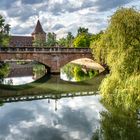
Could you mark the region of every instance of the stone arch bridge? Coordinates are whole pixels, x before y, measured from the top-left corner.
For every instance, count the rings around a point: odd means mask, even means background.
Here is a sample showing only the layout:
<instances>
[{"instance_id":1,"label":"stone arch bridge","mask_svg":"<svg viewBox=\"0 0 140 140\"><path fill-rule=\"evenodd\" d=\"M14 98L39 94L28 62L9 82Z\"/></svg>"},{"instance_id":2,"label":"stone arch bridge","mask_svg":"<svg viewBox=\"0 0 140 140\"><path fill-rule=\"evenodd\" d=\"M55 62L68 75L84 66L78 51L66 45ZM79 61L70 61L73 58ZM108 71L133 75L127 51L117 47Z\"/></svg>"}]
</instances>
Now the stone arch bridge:
<instances>
[{"instance_id":1,"label":"stone arch bridge","mask_svg":"<svg viewBox=\"0 0 140 140\"><path fill-rule=\"evenodd\" d=\"M76 59L85 58L93 58L90 48L71 48L53 47L49 48L41 47L0 47L0 61L15 61L15 60L36 61L45 65L49 72L54 73L58 73L60 72L60 68L64 66L66 64Z\"/></svg>"}]
</instances>

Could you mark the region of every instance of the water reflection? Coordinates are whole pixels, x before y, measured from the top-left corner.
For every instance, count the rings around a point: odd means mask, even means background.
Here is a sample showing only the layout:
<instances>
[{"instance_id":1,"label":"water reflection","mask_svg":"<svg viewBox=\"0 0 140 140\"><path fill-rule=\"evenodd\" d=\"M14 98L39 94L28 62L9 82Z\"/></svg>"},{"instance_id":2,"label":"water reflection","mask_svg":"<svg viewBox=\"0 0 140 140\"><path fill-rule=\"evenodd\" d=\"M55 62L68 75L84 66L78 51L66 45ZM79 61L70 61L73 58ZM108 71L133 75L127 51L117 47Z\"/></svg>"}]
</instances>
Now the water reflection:
<instances>
[{"instance_id":1,"label":"water reflection","mask_svg":"<svg viewBox=\"0 0 140 140\"><path fill-rule=\"evenodd\" d=\"M56 140L54 139L61 140L73 140L77 139L82 140L90 140L93 133L99 126L100 112L104 110L104 107L100 104L99 100L100 96L87 96L87 97L65 98L58 100L57 101L57 111L55 111L55 101L53 100L43 100L27 102L21 102L9 104L6 104L0 108L0 111L2 115L0 117L0 139L8 139L13 140L17 139L30 140Z\"/></svg>"},{"instance_id":2,"label":"water reflection","mask_svg":"<svg viewBox=\"0 0 140 140\"><path fill-rule=\"evenodd\" d=\"M0 88L0 140L64 140L104 140L140 140L140 112L138 108L134 110L124 110L124 108L117 106L109 105L105 103L100 103L100 95L95 95L93 91L97 91L100 83L104 76L100 74L100 76L94 78L94 79L82 82L76 83L67 82L63 81L57 76L41 79L35 83L32 83L27 86L21 86L14 87L10 89L4 89ZM20 77L19 79L23 82Z\"/></svg>"},{"instance_id":3,"label":"water reflection","mask_svg":"<svg viewBox=\"0 0 140 140\"><path fill-rule=\"evenodd\" d=\"M4 78L7 77L10 72L10 68L8 64L5 63L0 61L0 83L3 83Z\"/></svg>"},{"instance_id":4,"label":"water reflection","mask_svg":"<svg viewBox=\"0 0 140 140\"><path fill-rule=\"evenodd\" d=\"M21 102L7 103L0 107L0 139L5 140L13 140L17 139L26 140L75 140L98 140L96 139L103 140L139 140L140 136L140 112L136 111L125 111L121 108L117 108L112 106L104 105L100 103L100 95L93 95L91 96L75 97L56 99L55 100L51 99L36 100L27 102Z\"/></svg>"},{"instance_id":5,"label":"water reflection","mask_svg":"<svg viewBox=\"0 0 140 140\"><path fill-rule=\"evenodd\" d=\"M121 108L117 108L119 107L105 105L108 109L108 111L102 111L101 114L101 122L100 130L101 134L97 136L101 136L105 139L104 140L138 140L140 139L140 111L136 110L127 110L127 111Z\"/></svg>"},{"instance_id":6,"label":"water reflection","mask_svg":"<svg viewBox=\"0 0 140 140\"><path fill-rule=\"evenodd\" d=\"M3 63L1 68L0 69L0 79L2 84L9 85L20 85L30 83L37 80L38 79L44 76L47 72L47 71L44 65L38 63L33 61L29 62L19 61L15 61L4 64L6 63ZM94 70L86 67L71 63L70 63L61 68L60 77L62 79L66 81L72 81L77 82L82 81L93 78L94 77L99 74L98 70Z\"/></svg>"},{"instance_id":7,"label":"water reflection","mask_svg":"<svg viewBox=\"0 0 140 140\"><path fill-rule=\"evenodd\" d=\"M7 85L21 85L29 83L34 81L42 77L46 74L46 69L44 65L38 63L33 61L29 62L19 61L12 61L14 62L2 63L1 62L2 66L0 69L0 75L1 83Z\"/></svg>"},{"instance_id":8,"label":"water reflection","mask_svg":"<svg viewBox=\"0 0 140 140\"><path fill-rule=\"evenodd\" d=\"M61 76L60 74L61 79L65 80L66 81L71 81L75 82L82 81L93 78L94 77L99 74L98 70L94 70L90 68L87 68L84 66L79 65L71 63L69 63L62 68L61 69Z\"/></svg>"},{"instance_id":9,"label":"water reflection","mask_svg":"<svg viewBox=\"0 0 140 140\"><path fill-rule=\"evenodd\" d=\"M16 77L4 78L3 83L3 84L8 85L23 85L24 84L33 82L34 80L33 76L26 76L24 77Z\"/></svg>"},{"instance_id":10,"label":"water reflection","mask_svg":"<svg viewBox=\"0 0 140 140\"><path fill-rule=\"evenodd\" d=\"M14 96L19 97L23 95L27 96L38 95L42 95L47 96L51 94L52 96L57 95L59 99L60 95L61 94L70 93L69 96L71 96L75 95L73 94L78 92L80 96L84 95L84 92L88 92L88 93L92 92L96 92L98 90L99 86L99 85L104 77L104 75L101 75L92 79L86 81L74 83L72 82L68 82L61 80L59 75L45 75L45 76L38 80L32 83L24 85L16 86L14 86L0 85L0 98L7 96Z\"/></svg>"},{"instance_id":11,"label":"water reflection","mask_svg":"<svg viewBox=\"0 0 140 140\"><path fill-rule=\"evenodd\" d=\"M103 140L139 140L140 136L140 111L136 110L127 110L127 111L122 108L113 106L106 104L101 104L99 95L93 95L88 92L84 92L83 94L75 93L72 94L70 93L52 95L52 94L45 96L44 94L45 100L42 95L34 95L30 96L24 95L19 95L21 100L17 100L18 98L17 96L13 96L9 95L0 97L1 98L0 105L1 105L0 110L1 115L0 116L0 139L5 140L13 140L17 139L30 140L53 140L57 139L64 140L76 140L74 139L83 140L98 140L96 139Z\"/></svg>"}]
</instances>

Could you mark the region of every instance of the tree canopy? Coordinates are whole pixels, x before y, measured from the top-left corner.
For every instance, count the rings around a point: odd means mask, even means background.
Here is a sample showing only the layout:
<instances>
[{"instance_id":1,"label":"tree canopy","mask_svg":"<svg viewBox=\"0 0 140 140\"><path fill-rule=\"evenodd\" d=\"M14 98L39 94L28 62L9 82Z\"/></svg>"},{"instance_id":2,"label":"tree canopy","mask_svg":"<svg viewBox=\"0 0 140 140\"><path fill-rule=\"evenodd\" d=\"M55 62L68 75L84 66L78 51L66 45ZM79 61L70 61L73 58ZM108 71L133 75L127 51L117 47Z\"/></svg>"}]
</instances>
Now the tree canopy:
<instances>
[{"instance_id":1,"label":"tree canopy","mask_svg":"<svg viewBox=\"0 0 140 140\"><path fill-rule=\"evenodd\" d=\"M47 35L47 38L46 45L49 47L55 46L57 41L56 40L56 35L53 31L52 34L50 31Z\"/></svg>"},{"instance_id":2,"label":"tree canopy","mask_svg":"<svg viewBox=\"0 0 140 140\"><path fill-rule=\"evenodd\" d=\"M100 38L100 37L103 33L103 31L100 32L96 34L90 33L88 32L88 28L83 27L79 27L77 30L77 35L74 37L71 32L68 32L66 37L60 38L57 42L59 46L67 47L70 48L68 47L73 47L77 48L86 47L84 48L90 47L91 43L95 42L96 40Z\"/></svg>"},{"instance_id":3,"label":"tree canopy","mask_svg":"<svg viewBox=\"0 0 140 140\"><path fill-rule=\"evenodd\" d=\"M74 40L73 44L75 48L85 47L89 47L90 45L90 34L88 32L88 28L80 27L79 27L77 31L77 35Z\"/></svg>"},{"instance_id":4,"label":"tree canopy","mask_svg":"<svg viewBox=\"0 0 140 140\"><path fill-rule=\"evenodd\" d=\"M73 47L73 43L74 37L71 32L68 32L67 36L65 37L67 38L62 38L57 41L58 43L58 45L65 47L69 47L67 48L72 47Z\"/></svg>"},{"instance_id":5,"label":"tree canopy","mask_svg":"<svg viewBox=\"0 0 140 140\"><path fill-rule=\"evenodd\" d=\"M0 83L1 83L4 77L8 76L8 75L10 71L9 65L3 62L0 62Z\"/></svg>"},{"instance_id":6,"label":"tree canopy","mask_svg":"<svg viewBox=\"0 0 140 140\"><path fill-rule=\"evenodd\" d=\"M110 70L110 74L103 81L100 87L100 90L103 96L107 99L106 101L110 103L115 104L122 105L122 103L124 103L126 108L133 107L133 104L135 107L135 103L139 103L140 106L140 103L140 70L140 13L136 10L132 8L119 8L110 19L108 27L105 32L93 45L93 49L95 57L100 63L109 65Z\"/></svg>"},{"instance_id":7,"label":"tree canopy","mask_svg":"<svg viewBox=\"0 0 140 140\"><path fill-rule=\"evenodd\" d=\"M89 28L79 27L77 31L77 36L81 34L88 34L88 29Z\"/></svg>"},{"instance_id":8,"label":"tree canopy","mask_svg":"<svg viewBox=\"0 0 140 140\"><path fill-rule=\"evenodd\" d=\"M10 39L9 35L10 25L5 23L5 19L0 15L0 44L1 46L5 46L9 45L9 39Z\"/></svg>"},{"instance_id":9,"label":"tree canopy","mask_svg":"<svg viewBox=\"0 0 140 140\"><path fill-rule=\"evenodd\" d=\"M85 34L79 34L74 40L74 47L76 48L85 47L85 48L90 46L90 40L89 35L88 35L84 33Z\"/></svg>"}]
</instances>

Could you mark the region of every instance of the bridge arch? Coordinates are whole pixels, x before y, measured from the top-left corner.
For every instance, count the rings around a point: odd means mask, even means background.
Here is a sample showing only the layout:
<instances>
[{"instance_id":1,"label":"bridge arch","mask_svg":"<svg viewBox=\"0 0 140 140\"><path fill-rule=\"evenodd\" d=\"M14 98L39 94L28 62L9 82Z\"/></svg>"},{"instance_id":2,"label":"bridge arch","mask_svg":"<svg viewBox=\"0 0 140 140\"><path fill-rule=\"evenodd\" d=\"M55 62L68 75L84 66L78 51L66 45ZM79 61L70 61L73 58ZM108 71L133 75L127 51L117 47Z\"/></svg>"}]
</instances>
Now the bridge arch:
<instances>
[{"instance_id":1,"label":"bridge arch","mask_svg":"<svg viewBox=\"0 0 140 140\"><path fill-rule=\"evenodd\" d=\"M0 50L0 61L11 60L31 60L36 61L43 64L47 67L50 68L50 72L53 73L58 73L60 72L60 68L67 64L68 63L76 59L85 58L93 58L93 56L90 49L88 48L77 48L79 49L73 48L53 48L45 48L25 47L20 48L18 47L6 47L8 48L1 47Z\"/></svg>"},{"instance_id":2,"label":"bridge arch","mask_svg":"<svg viewBox=\"0 0 140 140\"><path fill-rule=\"evenodd\" d=\"M69 55L68 57L63 60L65 61L62 60L60 64L60 68L61 68L72 61L83 58L86 58L93 59L93 56L91 55L77 55L73 57L73 55Z\"/></svg>"}]
</instances>

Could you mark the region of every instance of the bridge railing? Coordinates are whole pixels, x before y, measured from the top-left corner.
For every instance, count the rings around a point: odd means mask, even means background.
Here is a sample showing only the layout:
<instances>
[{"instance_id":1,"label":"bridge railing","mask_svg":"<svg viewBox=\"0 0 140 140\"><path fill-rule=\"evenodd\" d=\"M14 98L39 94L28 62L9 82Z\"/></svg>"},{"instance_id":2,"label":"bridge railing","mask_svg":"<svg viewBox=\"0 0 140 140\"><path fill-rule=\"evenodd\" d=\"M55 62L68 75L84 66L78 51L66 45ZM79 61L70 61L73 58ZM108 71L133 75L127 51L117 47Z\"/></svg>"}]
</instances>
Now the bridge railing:
<instances>
[{"instance_id":1,"label":"bridge railing","mask_svg":"<svg viewBox=\"0 0 140 140\"><path fill-rule=\"evenodd\" d=\"M0 47L0 53L3 52L51 52L49 53L54 52L91 52L91 49L89 48L71 48L57 47Z\"/></svg>"},{"instance_id":2,"label":"bridge railing","mask_svg":"<svg viewBox=\"0 0 140 140\"><path fill-rule=\"evenodd\" d=\"M21 96L23 95L19 96L15 95L17 96L12 95L14 96L2 97L1 96L1 100L5 103L11 102L26 101L36 100L47 99L57 99L73 97L86 96L95 95L99 93L94 91L90 91L88 92L84 92L70 93L64 93L56 95L52 94L48 94L44 95L46 94L40 95L27 95Z\"/></svg>"}]
</instances>

